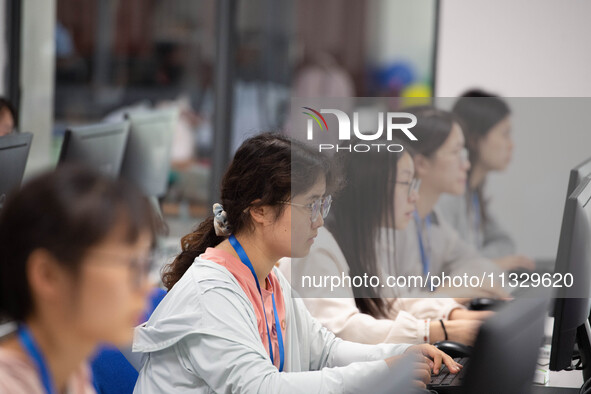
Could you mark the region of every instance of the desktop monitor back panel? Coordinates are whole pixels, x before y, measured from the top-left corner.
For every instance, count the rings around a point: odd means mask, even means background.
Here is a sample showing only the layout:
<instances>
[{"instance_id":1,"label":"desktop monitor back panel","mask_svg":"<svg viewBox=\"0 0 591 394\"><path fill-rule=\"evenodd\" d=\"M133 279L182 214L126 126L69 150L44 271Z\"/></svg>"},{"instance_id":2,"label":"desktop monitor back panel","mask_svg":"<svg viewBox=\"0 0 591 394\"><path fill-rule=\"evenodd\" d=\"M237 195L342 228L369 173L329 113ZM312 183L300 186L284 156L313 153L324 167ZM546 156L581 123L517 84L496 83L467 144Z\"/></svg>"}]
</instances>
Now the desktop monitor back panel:
<instances>
[{"instance_id":1,"label":"desktop monitor back panel","mask_svg":"<svg viewBox=\"0 0 591 394\"><path fill-rule=\"evenodd\" d=\"M569 181L567 190L567 194L566 198L568 198L586 177L591 175L591 157L585 161L572 169L569 176Z\"/></svg>"},{"instance_id":2,"label":"desktop monitor back panel","mask_svg":"<svg viewBox=\"0 0 591 394\"><path fill-rule=\"evenodd\" d=\"M9 193L19 188L23 177L32 139L32 133L13 133L0 138L0 209L1 209Z\"/></svg>"},{"instance_id":3,"label":"desktop monitor back panel","mask_svg":"<svg viewBox=\"0 0 591 394\"><path fill-rule=\"evenodd\" d=\"M561 287L557 293L554 308L554 323L550 364L550 370L561 370L571 365L572 353L578 328L588 320L591 305L590 301L591 297L591 178L586 177L568 198L565 205L556 265L556 272L564 276L569 273L574 279L572 287Z\"/></svg>"},{"instance_id":4,"label":"desktop monitor back panel","mask_svg":"<svg viewBox=\"0 0 591 394\"><path fill-rule=\"evenodd\" d=\"M116 123L105 123L88 126L72 128L66 131L59 160L59 164L70 163L78 163L85 165L111 177L115 178L119 176L124 153L127 142L129 130L129 122L118 122Z\"/></svg>"},{"instance_id":5,"label":"desktop monitor back panel","mask_svg":"<svg viewBox=\"0 0 591 394\"><path fill-rule=\"evenodd\" d=\"M485 394L490 393L521 394L530 392L539 350L543 340L545 319L547 315L549 302L549 292L541 292L537 295L531 294L515 300L510 303L483 324L480 330L474 346L474 351L467 368L463 392Z\"/></svg>"},{"instance_id":6,"label":"desktop monitor back panel","mask_svg":"<svg viewBox=\"0 0 591 394\"><path fill-rule=\"evenodd\" d=\"M121 171L121 176L133 183L149 196L163 196L167 190L170 165L170 159L174 129L178 116L178 109L167 109L146 113L130 114L126 116L130 123L130 134Z\"/></svg>"}]
</instances>

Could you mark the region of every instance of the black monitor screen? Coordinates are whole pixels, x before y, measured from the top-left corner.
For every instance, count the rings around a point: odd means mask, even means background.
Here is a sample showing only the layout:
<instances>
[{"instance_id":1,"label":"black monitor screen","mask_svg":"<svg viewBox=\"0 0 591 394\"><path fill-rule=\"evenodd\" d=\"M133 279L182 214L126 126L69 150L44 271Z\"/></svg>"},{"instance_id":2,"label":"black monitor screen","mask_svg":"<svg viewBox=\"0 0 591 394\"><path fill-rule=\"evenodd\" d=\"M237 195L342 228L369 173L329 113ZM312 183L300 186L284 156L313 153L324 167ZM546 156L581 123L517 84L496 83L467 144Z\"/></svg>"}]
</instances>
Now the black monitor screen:
<instances>
[{"instance_id":1,"label":"black monitor screen","mask_svg":"<svg viewBox=\"0 0 591 394\"><path fill-rule=\"evenodd\" d=\"M562 370L571 365L574 344L580 327L584 327L589 317L591 294L591 178L587 176L568 198L565 206L556 263L556 272L565 277L568 273L574 279L572 287L559 287L554 307L554 324L550 364L550 370Z\"/></svg>"},{"instance_id":2,"label":"black monitor screen","mask_svg":"<svg viewBox=\"0 0 591 394\"><path fill-rule=\"evenodd\" d=\"M12 191L16 189L20 186L23 177L32 139L32 133L13 133L0 138L0 209L2 209L7 195Z\"/></svg>"}]
</instances>

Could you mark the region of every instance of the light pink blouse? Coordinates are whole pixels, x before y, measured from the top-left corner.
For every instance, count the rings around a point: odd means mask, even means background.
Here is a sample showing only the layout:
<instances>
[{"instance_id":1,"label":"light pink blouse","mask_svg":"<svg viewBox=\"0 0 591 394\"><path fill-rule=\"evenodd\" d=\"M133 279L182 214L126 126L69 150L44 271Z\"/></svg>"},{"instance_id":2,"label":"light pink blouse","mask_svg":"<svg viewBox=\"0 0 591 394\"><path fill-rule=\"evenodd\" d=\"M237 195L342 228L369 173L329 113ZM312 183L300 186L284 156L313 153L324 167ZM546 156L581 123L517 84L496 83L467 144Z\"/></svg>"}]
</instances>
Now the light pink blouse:
<instances>
[{"instance_id":1,"label":"light pink blouse","mask_svg":"<svg viewBox=\"0 0 591 394\"><path fill-rule=\"evenodd\" d=\"M45 394L45 390L40 379L35 366L31 360L24 355L8 349L0 348L0 394ZM95 394L90 371L88 365L84 364L69 378L66 394Z\"/></svg>"}]
</instances>

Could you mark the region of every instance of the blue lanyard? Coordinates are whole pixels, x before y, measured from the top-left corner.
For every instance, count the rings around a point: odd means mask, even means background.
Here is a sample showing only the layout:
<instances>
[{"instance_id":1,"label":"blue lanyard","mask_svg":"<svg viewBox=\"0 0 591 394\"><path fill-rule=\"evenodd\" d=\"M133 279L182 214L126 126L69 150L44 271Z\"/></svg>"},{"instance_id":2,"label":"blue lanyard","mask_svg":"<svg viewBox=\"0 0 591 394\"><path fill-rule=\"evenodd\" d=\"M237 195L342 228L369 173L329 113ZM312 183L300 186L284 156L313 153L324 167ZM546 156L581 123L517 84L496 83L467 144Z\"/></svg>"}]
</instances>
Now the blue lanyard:
<instances>
[{"instance_id":1,"label":"blue lanyard","mask_svg":"<svg viewBox=\"0 0 591 394\"><path fill-rule=\"evenodd\" d=\"M480 232L480 203L478 195L476 192L472 193L472 206L474 218L473 217L473 222L475 234L477 236Z\"/></svg>"},{"instance_id":2,"label":"blue lanyard","mask_svg":"<svg viewBox=\"0 0 591 394\"><path fill-rule=\"evenodd\" d=\"M266 315L264 301L262 295L262 293L258 279L251 262L243 248L234 235L230 235L229 241L238 255L243 264L245 264L250 270L255 280L258 290L260 294L263 307L263 311L265 318L269 348L269 352L272 364L274 361L271 338ZM279 371L282 372L284 363L284 348L281 327L275 301L274 293L272 295L272 299L274 315L278 339L280 362Z\"/></svg>"},{"instance_id":3,"label":"blue lanyard","mask_svg":"<svg viewBox=\"0 0 591 394\"><path fill-rule=\"evenodd\" d=\"M24 349L33 360L41 377L42 383L47 394L52 394L56 393L55 387L44 358L30 331L26 325L23 324L18 327L18 337L20 342Z\"/></svg>"},{"instance_id":4,"label":"blue lanyard","mask_svg":"<svg viewBox=\"0 0 591 394\"><path fill-rule=\"evenodd\" d=\"M416 209L413 214L417 229L417 233L420 251L423 271L423 276L426 276L428 274L430 266L430 260L428 255L426 249L423 239L420 220ZM425 219L427 238L429 237L430 225L430 215L427 215Z\"/></svg>"}]
</instances>

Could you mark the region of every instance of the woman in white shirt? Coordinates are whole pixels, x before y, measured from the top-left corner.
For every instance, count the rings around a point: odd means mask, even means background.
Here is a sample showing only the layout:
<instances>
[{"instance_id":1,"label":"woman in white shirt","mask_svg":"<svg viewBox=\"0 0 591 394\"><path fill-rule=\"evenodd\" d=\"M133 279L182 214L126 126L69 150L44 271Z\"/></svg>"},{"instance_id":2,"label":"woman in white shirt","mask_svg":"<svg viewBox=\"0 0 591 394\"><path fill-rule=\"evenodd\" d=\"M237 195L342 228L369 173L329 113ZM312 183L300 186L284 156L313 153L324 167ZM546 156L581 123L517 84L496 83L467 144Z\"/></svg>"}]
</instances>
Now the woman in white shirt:
<instances>
[{"instance_id":1,"label":"woman in white shirt","mask_svg":"<svg viewBox=\"0 0 591 394\"><path fill-rule=\"evenodd\" d=\"M276 134L262 134L246 140L238 150L222 181L221 203L214 206L215 216L207 219L193 232L182 239L182 252L166 270L162 280L170 290L146 324L136 330L133 349L146 354L135 389L136 393L189 392L301 393L378 391L407 393L412 376L424 384L428 381L430 366L437 372L442 361L456 372L460 368L450 358L430 345L363 345L339 340L310 316L300 300L292 298L289 284L274 266L281 257L307 255L330 207L330 197L326 192L332 183L326 160L305 145ZM420 362L416 364L395 357L407 353L418 354Z\"/></svg>"},{"instance_id":2,"label":"woman in white shirt","mask_svg":"<svg viewBox=\"0 0 591 394\"><path fill-rule=\"evenodd\" d=\"M441 292L445 286L445 291L461 297L506 297L507 293L494 280L503 271L493 261L483 257L473 246L461 239L455 230L448 224L435 207L442 194L464 195L466 186L467 174L470 165L464 143L464 134L459 122L452 113L425 106L406 109L417 117L417 124L412 130L418 141L411 142L415 152L414 161L417 177L421 179L420 194L413 217L406 229L396 234L396 249L395 272L399 275L420 275L433 278L431 282ZM450 279L441 287L443 273ZM483 280L480 284L473 280L471 282L464 278ZM383 242L381 247L387 247L387 242ZM490 282L492 276L492 287Z\"/></svg>"},{"instance_id":3,"label":"woman in white shirt","mask_svg":"<svg viewBox=\"0 0 591 394\"><path fill-rule=\"evenodd\" d=\"M474 341L480 322L487 314L468 311L452 298L419 298L427 295L419 289L406 289L371 286L308 287L301 279L310 276L338 278L344 274L353 277L380 277L380 284L386 283L386 275L395 275L395 243L387 242L388 250L382 250L381 238L394 234L394 230L404 230L411 220L418 196L419 183L415 177L414 165L407 142L389 141L408 147L404 152L395 153L384 150L360 153L350 152L339 152L336 157L341 163L345 186L336 196L333 209L325 228L320 228L317 240L306 257L281 264L281 271L290 273L292 286L300 295L313 316L338 336L346 340L371 344L380 343L432 343L447 339L469 344Z\"/></svg>"}]
</instances>

